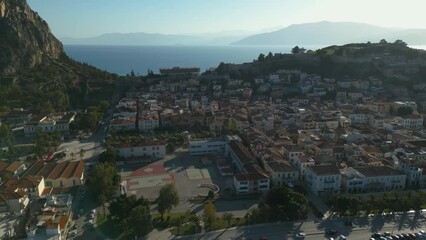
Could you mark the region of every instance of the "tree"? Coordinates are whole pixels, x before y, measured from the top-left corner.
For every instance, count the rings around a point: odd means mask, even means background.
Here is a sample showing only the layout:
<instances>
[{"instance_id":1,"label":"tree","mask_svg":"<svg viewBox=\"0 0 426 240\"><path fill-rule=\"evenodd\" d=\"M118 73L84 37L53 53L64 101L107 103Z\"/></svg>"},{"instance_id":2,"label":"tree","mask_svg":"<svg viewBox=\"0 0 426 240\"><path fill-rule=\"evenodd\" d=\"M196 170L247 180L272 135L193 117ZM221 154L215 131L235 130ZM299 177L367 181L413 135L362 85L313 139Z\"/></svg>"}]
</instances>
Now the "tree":
<instances>
[{"instance_id":1,"label":"tree","mask_svg":"<svg viewBox=\"0 0 426 240\"><path fill-rule=\"evenodd\" d=\"M130 196L123 194L125 195L121 195L113 200L109 205L109 211L110 217L118 223L123 226L127 225L127 223L129 220L130 213L131 213L133 209L139 206L148 206L148 208L150 204L148 200L142 197L137 199L135 195L128 195Z\"/></svg>"},{"instance_id":2,"label":"tree","mask_svg":"<svg viewBox=\"0 0 426 240\"><path fill-rule=\"evenodd\" d=\"M307 212L307 206L308 202L306 198L302 194L294 192L290 189L286 187L277 187L272 189L267 193L266 198L266 202L272 209L276 209L276 211L271 212L271 218L274 220L280 219L284 220L289 219L297 219L301 216L305 216Z\"/></svg>"},{"instance_id":3,"label":"tree","mask_svg":"<svg viewBox=\"0 0 426 240\"><path fill-rule=\"evenodd\" d=\"M88 180L90 191L98 202L98 203L102 204L105 209L105 204L107 200L116 195L120 181L120 178L114 165L106 163L102 163L97 165L96 165L94 170L92 174Z\"/></svg>"},{"instance_id":4,"label":"tree","mask_svg":"<svg viewBox=\"0 0 426 240\"><path fill-rule=\"evenodd\" d=\"M400 116L405 116L411 114L412 114L413 110L412 108L407 106L402 106L404 107L399 107L397 111L397 115Z\"/></svg>"},{"instance_id":5,"label":"tree","mask_svg":"<svg viewBox=\"0 0 426 240\"><path fill-rule=\"evenodd\" d=\"M117 158L117 153L114 149L114 148L109 145L107 145L107 147L106 151L102 152L99 157L99 162L104 163L109 163L115 165Z\"/></svg>"},{"instance_id":6,"label":"tree","mask_svg":"<svg viewBox=\"0 0 426 240\"><path fill-rule=\"evenodd\" d=\"M223 214L222 218L226 221L227 221L228 227L229 228L231 224L231 221L233 218L234 217L232 213L227 212Z\"/></svg>"},{"instance_id":7,"label":"tree","mask_svg":"<svg viewBox=\"0 0 426 240\"><path fill-rule=\"evenodd\" d=\"M294 54L299 54L300 50L301 49L297 46L296 46L292 48L291 53Z\"/></svg>"},{"instance_id":8,"label":"tree","mask_svg":"<svg viewBox=\"0 0 426 240\"><path fill-rule=\"evenodd\" d=\"M206 228L208 229L212 229L211 228L216 219L216 210L212 202L209 201L205 204L204 209L203 216Z\"/></svg>"},{"instance_id":9,"label":"tree","mask_svg":"<svg viewBox=\"0 0 426 240\"><path fill-rule=\"evenodd\" d=\"M0 124L0 144L4 144L8 149L9 152L13 152L14 150L14 138L11 130L8 125L9 124L4 123L2 124Z\"/></svg>"},{"instance_id":10,"label":"tree","mask_svg":"<svg viewBox=\"0 0 426 240\"><path fill-rule=\"evenodd\" d=\"M388 43L385 39L381 39L379 43L380 44L384 45Z\"/></svg>"},{"instance_id":11,"label":"tree","mask_svg":"<svg viewBox=\"0 0 426 240\"><path fill-rule=\"evenodd\" d=\"M161 219L163 219L163 216L166 211L170 212L171 209L179 204L179 195L174 184L172 183L173 184L168 184L164 186L160 189L160 193L158 199L157 197L158 210L161 215Z\"/></svg>"},{"instance_id":12,"label":"tree","mask_svg":"<svg viewBox=\"0 0 426 240\"><path fill-rule=\"evenodd\" d=\"M394 45L405 46L403 47L407 46L407 43L399 39L395 41L394 44Z\"/></svg>"},{"instance_id":13,"label":"tree","mask_svg":"<svg viewBox=\"0 0 426 240\"><path fill-rule=\"evenodd\" d=\"M43 133L39 130L36 132L35 143L33 149L34 152L37 157L42 157L50 153L56 149L60 144L60 142L61 136L59 132Z\"/></svg>"},{"instance_id":14,"label":"tree","mask_svg":"<svg viewBox=\"0 0 426 240\"><path fill-rule=\"evenodd\" d=\"M273 55L272 52L269 52L267 56L266 55L265 60L270 61L273 59Z\"/></svg>"},{"instance_id":15,"label":"tree","mask_svg":"<svg viewBox=\"0 0 426 240\"><path fill-rule=\"evenodd\" d=\"M83 159L85 151L82 147L80 150L80 157Z\"/></svg>"},{"instance_id":16,"label":"tree","mask_svg":"<svg viewBox=\"0 0 426 240\"><path fill-rule=\"evenodd\" d=\"M262 62L265 61L265 56L262 52L261 54L259 54L258 58L258 62Z\"/></svg>"},{"instance_id":17,"label":"tree","mask_svg":"<svg viewBox=\"0 0 426 240\"><path fill-rule=\"evenodd\" d=\"M99 102L98 107L100 112L104 112L107 111L111 104L107 101L103 100Z\"/></svg>"},{"instance_id":18,"label":"tree","mask_svg":"<svg viewBox=\"0 0 426 240\"><path fill-rule=\"evenodd\" d=\"M296 47L292 48L291 53L294 54L301 54L306 52L306 49L302 47L301 49L299 46L294 46Z\"/></svg>"},{"instance_id":19,"label":"tree","mask_svg":"<svg viewBox=\"0 0 426 240\"><path fill-rule=\"evenodd\" d=\"M130 73L130 75L133 79L135 76L135 72L134 74L133 68Z\"/></svg>"},{"instance_id":20,"label":"tree","mask_svg":"<svg viewBox=\"0 0 426 240\"><path fill-rule=\"evenodd\" d=\"M208 198L213 200L215 196L215 194L213 190L209 190L208 194Z\"/></svg>"},{"instance_id":21,"label":"tree","mask_svg":"<svg viewBox=\"0 0 426 240\"><path fill-rule=\"evenodd\" d=\"M181 216L183 215L179 216L179 217L174 219L173 225L177 228L177 235L180 235L180 229L182 225L185 221L185 216Z\"/></svg>"},{"instance_id":22,"label":"tree","mask_svg":"<svg viewBox=\"0 0 426 240\"><path fill-rule=\"evenodd\" d=\"M190 217L190 222L191 220L192 224L194 224L195 232L198 232L199 222L200 224L200 218L195 214L194 214Z\"/></svg>"},{"instance_id":23,"label":"tree","mask_svg":"<svg viewBox=\"0 0 426 240\"><path fill-rule=\"evenodd\" d=\"M127 223L129 227L133 232L137 236L143 236L150 232L152 230L151 219L150 211L149 206L145 205L139 205L135 207L134 207L129 214L129 217Z\"/></svg>"}]
</instances>

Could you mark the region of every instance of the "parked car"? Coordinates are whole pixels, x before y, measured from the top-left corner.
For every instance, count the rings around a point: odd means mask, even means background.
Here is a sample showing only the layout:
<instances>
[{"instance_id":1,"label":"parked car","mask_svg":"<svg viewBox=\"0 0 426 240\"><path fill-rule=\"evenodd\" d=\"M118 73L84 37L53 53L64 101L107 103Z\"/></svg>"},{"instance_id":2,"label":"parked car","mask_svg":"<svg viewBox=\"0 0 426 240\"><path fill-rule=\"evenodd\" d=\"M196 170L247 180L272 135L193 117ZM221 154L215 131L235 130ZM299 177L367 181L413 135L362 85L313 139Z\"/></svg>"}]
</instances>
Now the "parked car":
<instances>
[{"instance_id":1,"label":"parked car","mask_svg":"<svg viewBox=\"0 0 426 240\"><path fill-rule=\"evenodd\" d=\"M305 237L305 233L301 232L300 232L296 234L296 238L300 239L304 239Z\"/></svg>"},{"instance_id":2,"label":"parked car","mask_svg":"<svg viewBox=\"0 0 426 240\"><path fill-rule=\"evenodd\" d=\"M326 230L325 234L326 232L326 235L333 235L337 234L337 230L333 229L328 229L330 230Z\"/></svg>"},{"instance_id":3,"label":"parked car","mask_svg":"<svg viewBox=\"0 0 426 240\"><path fill-rule=\"evenodd\" d=\"M383 235L380 233L374 233L370 236L373 238L379 238Z\"/></svg>"}]
</instances>

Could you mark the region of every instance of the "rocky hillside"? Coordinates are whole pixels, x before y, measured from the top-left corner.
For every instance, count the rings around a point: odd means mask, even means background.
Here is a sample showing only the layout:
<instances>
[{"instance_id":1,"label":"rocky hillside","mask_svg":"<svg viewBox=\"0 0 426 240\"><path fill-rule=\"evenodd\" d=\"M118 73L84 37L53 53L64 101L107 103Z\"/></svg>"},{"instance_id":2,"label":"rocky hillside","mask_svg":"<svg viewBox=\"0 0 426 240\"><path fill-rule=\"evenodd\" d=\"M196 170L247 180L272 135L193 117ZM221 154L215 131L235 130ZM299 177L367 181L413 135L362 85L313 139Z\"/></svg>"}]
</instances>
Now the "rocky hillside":
<instances>
[{"instance_id":1,"label":"rocky hillside","mask_svg":"<svg viewBox=\"0 0 426 240\"><path fill-rule=\"evenodd\" d=\"M62 44L54 37L50 30L48 25L36 12L32 11L24 0L0 0L0 52L3 52L0 56L0 72L5 73L14 73L22 69L31 68L39 64L44 60L54 59L58 59L64 52Z\"/></svg>"},{"instance_id":2,"label":"rocky hillside","mask_svg":"<svg viewBox=\"0 0 426 240\"><path fill-rule=\"evenodd\" d=\"M386 83L401 86L410 86L416 83L423 83L426 76L426 51L408 47L406 43L400 40L390 43L383 40L378 43L360 43L348 44L340 46L330 46L322 49L305 51L295 54L261 54L258 59L251 63L243 64L221 64L217 69L218 73L223 74L229 74L231 78L249 80L269 74L281 69L298 69L304 72L319 74L325 77L340 79L348 78L361 79L367 79L370 77L375 77L382 80Z\"/></svg>"},{"instance_id":3,"label":"rocky hillside","mask_svg":"<svg viewBox=\"0 0 426 240\"><path fill-rule=\"evenodd\" d=\"M30 108L36 111L64 111L71 108L79 108L94 104L100 100L107 100L108 93L113 90L115 76L86 64L79 63L67 57L65 53L61 42L52 34L48 25L40 16L29 7L25 0L0 0L0 97L0 112L16 107Z\"/></svg>"}]
</instances>

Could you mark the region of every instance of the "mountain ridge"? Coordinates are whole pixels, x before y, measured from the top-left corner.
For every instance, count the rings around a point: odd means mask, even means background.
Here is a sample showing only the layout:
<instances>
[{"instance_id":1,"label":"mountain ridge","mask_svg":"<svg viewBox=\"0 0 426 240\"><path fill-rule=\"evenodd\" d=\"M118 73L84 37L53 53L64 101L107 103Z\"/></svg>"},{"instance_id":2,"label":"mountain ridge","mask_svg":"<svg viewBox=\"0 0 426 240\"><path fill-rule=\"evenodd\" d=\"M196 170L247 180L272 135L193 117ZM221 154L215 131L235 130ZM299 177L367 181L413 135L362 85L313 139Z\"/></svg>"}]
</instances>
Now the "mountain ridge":
<instances>
[{"instance_id":1,"label":"mountain ridge","mask_svg":"<svg viewBox=\"0 0 426 240\"><path fill-rule=\"evenodd\" d=\"M217 34L208 35L208 34L195 35L175 34L152 33L138 32L133 33L107 33L92 37L78 38L65 37L60 40L67 45L113 45L140 46L155 45L155 46L162 45L221 45L228 44L250 34L236 34L234 35L230 33L221 35Z\"/></svg>"},{"instance_id":2,"label":"mountain ridge","mask_svg":"<svg viewBox=\"0 0 426 240\"><path fill-rule=\"evenodd\" d=\"M0 73L14 73L24 68L31 68L41 63L45 59L58 59L64 52L63 46L61 42L55 38L46 22L35 12L30 9L25 0L0 0L1 7L0 24L0 52L4 53L0 56Z\"/></svg>"},{"instance_id":3,"label":"mountain ridge","mask_svg":"<svg viewBox=\"0 0 426 240\"><path fill-rule=\"evenodd\" d=\"M6 112L16 107L31 109L35 112L45 112L64 111L74 108L84 107L95 104L101 100L107 100L108 96L107 92L112 91L116 76L93 67L88 64L80 63L69 58L64 51L63 45L52 33L46 21L30 8L25 0L0 0L0 104L0 112Z\"/></svg>"},{"instance_id":4,"label":"mountain ridge","mask_svg":"<svg viewBox=\"0 0 426 240\"><path fill-rule=\"evenodd\" d=\"M293 24L287 27L271 32L252 35L232 43L234 45L315 45L313 44L329 45L344 44L350 42L365 42L370 41L375 42L384 39L394 41L398 39L402 39L410 45L417 45L426 44L426 29L408 29L386 28L364 23L348 22L338 22L322 21L318 22L297 24ZM402 33L410 33L409 35Z\"/></svg>"}]
</instances>

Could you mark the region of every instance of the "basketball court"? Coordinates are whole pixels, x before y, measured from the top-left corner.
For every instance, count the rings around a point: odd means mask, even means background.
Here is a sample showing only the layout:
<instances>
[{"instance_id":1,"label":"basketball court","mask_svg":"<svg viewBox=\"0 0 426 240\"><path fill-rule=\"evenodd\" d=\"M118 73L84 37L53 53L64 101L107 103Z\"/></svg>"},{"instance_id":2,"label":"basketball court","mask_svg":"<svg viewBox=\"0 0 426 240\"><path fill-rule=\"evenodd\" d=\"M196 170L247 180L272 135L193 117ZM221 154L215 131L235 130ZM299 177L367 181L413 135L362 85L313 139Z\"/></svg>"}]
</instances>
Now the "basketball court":
<instances>
[{"instance_id":1,"label":"basketball court","mask_svg":"<svg viewBox=\"0 0 426 240\"><path fill-rule=\"evenodd\" d=\"M125 182L125 186L127 191L132 193L136 193L142 189L156 187L161 187L167 184L171 183L175 181L175 177L171 174L166 172L163 164L153 164L148 166L137 169L127 176L123 177L123 181Z\"/></svg>"},{"instance_id":2,"label":"basketball court","mask_svg":"<svg viewBox=\"0 0 426 240\"><path fill-rule=\"evenodd\" d=\"M185 170L186 172L186 174L189 180L195 180L206 179L210 180L211 178L210 170L206 168L200 168L202 169L194 168L190 168Z\"/></svg>"}]
</instances>

